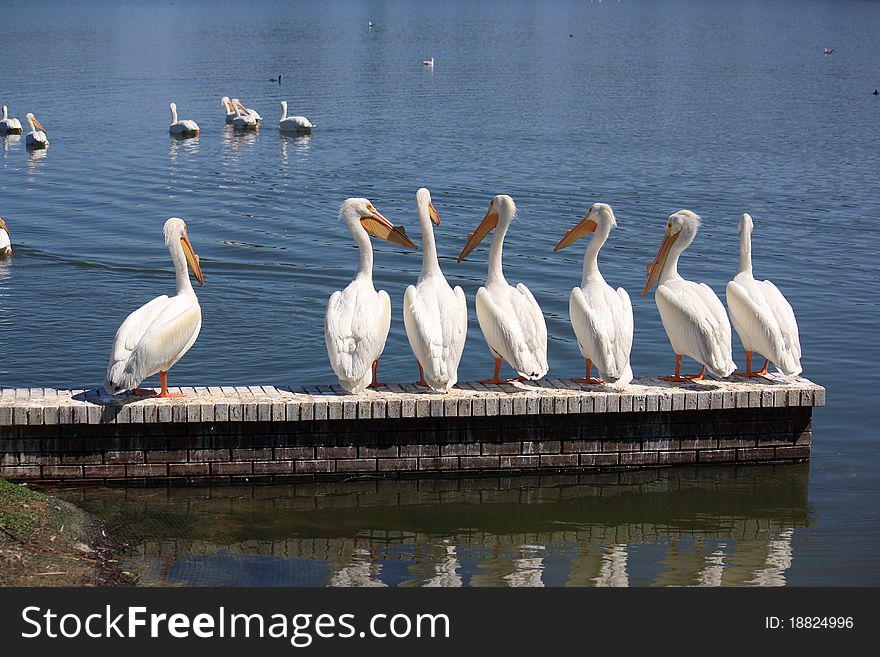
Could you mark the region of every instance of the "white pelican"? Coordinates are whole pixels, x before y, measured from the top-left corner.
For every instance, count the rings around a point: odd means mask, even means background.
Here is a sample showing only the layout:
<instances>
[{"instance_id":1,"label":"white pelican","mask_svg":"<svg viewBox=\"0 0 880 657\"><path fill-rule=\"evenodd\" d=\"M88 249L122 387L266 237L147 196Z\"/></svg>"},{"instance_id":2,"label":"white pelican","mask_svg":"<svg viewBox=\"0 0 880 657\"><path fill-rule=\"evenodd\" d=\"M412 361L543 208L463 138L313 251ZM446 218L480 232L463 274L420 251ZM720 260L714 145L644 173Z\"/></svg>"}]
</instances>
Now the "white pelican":
<instances>
[{"instance_id":1,"label":"white pelican","mask_svg":"<svg viewBox=\"0 0 880 657\"><path fill-rule=\"evenodd\" d=\"M12 253L11 240L11 236L8 228L4 220L0 217L0 255L8 255Z\"/></svg>"},{"instance_id":2,"label":"white pelican","mask_svg":"<svg viewBox=\"0 0 880 657\"><path fill-rule=\"evenodd\" d=\"M31 130L26 136L26 145L32 148L45 148L49 143L46 130L35 117L32 112L25 115Z\"/></svg>"},{"instance_id":3,"label":"white pelican","mask_svg":"<svg viewBox=\"0 0 880 657\"><path fill-rule=\"evenodd\" d=\"M8 118L8 108L4 104L2 107L2 119L0 119L0 134L22 134L22 126L18 118Z\"/></svg>"},{"instance_id":4,"label":"white pelican","mask_svg":"<svg viewBox=\"0 0 880 657\"><path fill-rule=\"evenodd\" d=\"M422 188L417 191L416 198L423 244L422 268L417 283L408 287L404 296L404 321L408 340L419 365L420 383L438 391L447 392L457 381L457 371L466 339L467 327L467 311L465 295L461 287L452 288L445 279L439 265L432 224L440 225L440 220L427 189Z\"/></svg>"},{"instance_id":5,"label":"white pelican","mask_svg":"<svg viewBox=\"0 0 880 657\"><path fill-rule=\"evenodd\" d=\"M541 309L528 288L522 282L515 287L508 284L502 272L502 247L507 230L516 213L516 207L512 198L507 195L496 195L490 203L488 211L477 229L470 236L458 259L460 263L490 231L498 227L491 243L489 254L487 283L485 287L480 287L476 296L476 307L479 324L495 361L494 377L483 382L499 384L507 382L499 378L502 357L520 374L521 379L538 380L548 372L547 353L547 329Z\"/></svg>"},{"instance_id":6,"label":"white pelican","mask_svg":"<svg viewBox=\"0 0 880 657\"><path fill-rule=\"evenodd\" d=\"M281 100L282 114L279 121L279 128L283 131L308 131L315 127L305 116L287 116L287 100Z\"/></svg>"},{"instance_id":7,"label":"white pelican","mask_svg":"<svg viewBox=\"0 0 880 657\"><path fill-rule=\"evenodd\" d=\"M172 114L172 121L169 129L170 135L186 137L199 135L200 130L198 124L192 120L178 120L177 109L176 104L172 102L169 106Z\"/></svg>"},{"instance_id":8,"label":"white pelican","mask_svg":"<svg viewBox=\"0 0 880 657\"><path fill-rule=\"evenodd\" d=\"M586 361L586 377L577 381L594 384L609 382L618 388L626 385L634 378L629 362L633 336L633 313L629 295L624 288L613 289L604 279L598 267L598 253L606 241L612 229L617 227L616 219L610 205L595 202L577 225L567 231L553 251L565 248L587 234L595 232L585 250L581 286L572 288L569 306L570 318L581 352ZM591 379L591 364L596 365L602 379Z\"/></svg>"},{"instance_id":9,"label":"white pelican","mask_svg":"<svg viewBox=\"0 0 880 657\"><path fill-rule=\"evenodd\" d=\"M233 99L232 103L235 109L235 116L231 122L233 127L243 129L256 129L258 126L258 121L254 116L247 112L246 108L239 103L237 99Z\"/></svg>"},{"instance_id":10,"label":"white pelican","mask_svg":"<svg viewBox=\"0 0 880 657\"><path fill-rule=\"evenodd\" d=\"M686 280L678 274L677 266L680 255L693 241L701 221L699 216L689 210L682 210L669 217L664 239L653 262L648 267L647 280L642 297L659 280L655 298L663 324L676 355L675 376L661 378L672 381L702 380L707 368L719 377L729 376L736 368L732 359L731 326L721 301L708 285ZM684 354L703 364L701 372L696 375L681 375L681 359Z\"/></svg>"},{"instance_id":11,"label":"white pelican","mask_svg":"<svg viewBox=\"0 0 880 657\"><path fill-rule=\"evenodd\" d=\"M433 67L434 65L434 59L432 56L430 59L422 61L422 64L429 67Z\"/></svg>"},{"instance_id":12,"label":"white pelican","mask_svg":"<svg viewBox=\"0 0 880 657\"><path fill-rule=\"evenodd\" d=\"M377 370L378 360L384 349L391 322L391 306L388 292L375 290L372 278L373 253L369 234L399 245L417 249L401 227L396 227L377 211L369 200L362 198L349 198L340 206L339 217L348 227L360 251L360 264L354 279L344 290L334 292L329 299L326 311L324 328L326 345L331 365L344 389L352 393L359 393L369 386L377 386Z\"/></svg>"},{"instance_id":13,"label":"white pelican","mask_svg":"<svg viewBox=\"0 0 880 657\"><path fill-rule=\"evenodd\" d=\"M254 118L257 122L261 121L262 117L257 111L251 108L246 107L239 99L233 99L232 103L236 106L240 108L243 114L248 115Z\"/></svg>"},{"instance_id":14,"label":"white pelican","mask_svg":"<svg viewBox=\"0 0 880 657\"><path fill-rule=\"evenodd\" d=\"M792 307L774 284L770 281L758 281L752 275L751 247L752 219L748 213L742 215L739 224L741 246L739 272L727 285L726 298L732 323L746 351L747 368L743 376L756 377L765 375L771 360L784 375L798 375L802 370L800 363L801 352L798 328ZM752 371L752 352L765 356L765 364L759 372Z\"/></svg>"},{"instance_id":15,"label":"white pelican","mask_svg":"<svg viewBox=\"0 0 880 657\"><path fill-rule=\"evenodd\" d=\"M233 105L229 97L225 96L221 98L221 105L225 111L225 121L228 125L232 123L237 114Z\"/></svg>"},{"instance_id":16,"label":"white pelican","mask_svg":"<svg viewBox=\"0 0 880 657\"><path fill-rule=\"evenodd\" d=\"M201 326L201 310L189 278L188 264L202 286L204 282L198 259L187 236L186 225L181 218L171 217L164 224L164 236L175 267L177 294L173 297L159 296L129 315L117 331L111 353L104 385L110 395L134 388L135 394L152 394L152 391L136 389L141 382L156 373L160 373L161 389L159 397L182 396L178 393L169 393L167 386L167 372L191 347L197 339Z\"/></svg>"}]
</instances>

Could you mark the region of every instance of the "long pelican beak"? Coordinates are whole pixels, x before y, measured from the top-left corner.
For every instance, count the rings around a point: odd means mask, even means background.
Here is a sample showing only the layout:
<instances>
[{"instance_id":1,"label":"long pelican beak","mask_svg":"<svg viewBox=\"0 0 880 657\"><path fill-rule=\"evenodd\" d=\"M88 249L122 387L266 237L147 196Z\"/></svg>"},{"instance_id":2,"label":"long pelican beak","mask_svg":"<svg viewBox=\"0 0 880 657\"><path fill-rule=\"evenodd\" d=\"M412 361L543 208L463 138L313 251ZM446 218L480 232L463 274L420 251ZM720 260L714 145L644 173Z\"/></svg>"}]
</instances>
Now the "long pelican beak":
<instances>
[{"instance_id":1,"label":"long pelican beak","mask_svg":"<svg viewBox=\"0 0 880 657\"><path fill-rule=\"evenodd\" d=\"M592 207L581 221L572 228L566 230L565 234L553 250L555 252L572 244L584 236L595 231L598 226L596 222L590 218L592 211Z\"/></svg>"},{"instance_id":2,"label":"long pelican beak","mask_svg":"<svg viewBox=\"0 0 880 657\"><path fill-rule=\"evenodd\" d=\"M429 216L431 220L434 224L439 226L441 222L439 216L432 202L431 202L428 209L429 211Z\"/></svg>"},{"instance_id":3,"label":"long pelican beak","mask_svg":"<svg viewBox=\"0 0 880 657\"><path fill-rule=\"evenodd\" d=\"M242 102L239 101L237 104L238 106L242 111L242 112L246 112L248 111L246 107L247 106L244 106Z\"/></svg>"},{"instance_id":4,"label":"long pelican beak","mask_svg":"<svg viewBox=\"0 0 880 657\"><path fill-rule=\"evenodd\" d=\"M409 248L418 250L418 246L406 235L405 229L401 226L395 226L380 213L375 208L371 207L372 216L364 216L360 218L361 223L365 230L370 234L381 239Z\"/></svg>"},{"instance_id":5,"label":"long pelican beak","mask_svg":"<svg viewBox=\"0 0 880 657\"><path fill-rule=\"evenodd\" d=\"M33 117L32 120L34 125L37 129L38 130L43 132L47 135L48 134L46 130L45 129L36 118L37 117Z\"/></svg>"},{"instance_id":6,"label":"long pelican beak","mask_svg":"<svg viewBox=\"0 0 880 657\"><path fill-rule=\"evenodd\" d=\"M642 296L646 296L647 293L655 283L663 269L671 248L682 232L673 234L670 227L668 226L662 242L655 258L647 267L647 281Z\"/></svg>"},{"instance_id":7,"label":"long pelican beak","mask_svg":"<svg viewBox=\"0 0 880 657\"><path fill-rule=\"evenodd\" d=\"M0 217L0 229L5 230L7 234L11 239L11 233L7 225L4 220Z\"/></svg>"},{"instance_id":8,"label":"long pelican beak","mask_svg":"<svg viewBox=\"0 0 880 657\"><path fill-rule=\"evenodd\" d=\"M187 235L184 233L180 239L186 260L199 282L201 286L204 286L204 278L200 267L199 258L195 253Z\"/></svg>"},{"instance_id":9,"label":"long pelican beak","mask_svg":"<svg viewBox=\"0 0 880 657\"><path fill-rule=\"evenodd\" d=\"M497 225L499 218L499 213L494 210L494 201L492 201L486 214L476 230L468 235L468 240L458 258L458 262L461 262Z\"/></svg>"}]
</instances>

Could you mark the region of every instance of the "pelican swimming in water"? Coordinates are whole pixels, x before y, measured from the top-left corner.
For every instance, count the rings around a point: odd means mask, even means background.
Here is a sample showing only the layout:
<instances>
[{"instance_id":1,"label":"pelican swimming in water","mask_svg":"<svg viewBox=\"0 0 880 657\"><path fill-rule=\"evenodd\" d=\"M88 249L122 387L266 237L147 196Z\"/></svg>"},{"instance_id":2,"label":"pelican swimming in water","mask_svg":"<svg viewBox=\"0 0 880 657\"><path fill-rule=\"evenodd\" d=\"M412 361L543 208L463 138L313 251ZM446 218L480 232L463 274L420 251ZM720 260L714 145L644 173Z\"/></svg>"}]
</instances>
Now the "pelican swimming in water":
<instances>
[{"instance_id":1,"label":"pelican swimming in water","mask_svg":"<svg viewBox=\"0 0 880 657\"><path fill-rule=\"evenodd\" d=\"M45 129L36 118L33 113L29 113L25 116L31 129L26 136L26 145L32 148L45 148L49 143L47 133Z\"/></svg>"},{"instance_id":2,"label":"pelican swimming in water","mask_svg":"<svg viewBox=\"0 0 880 657\"><path fill-rule=\"evenodd\" d=\"M142 381L156 374L160 373L161 389L159 397L183 396L178 393L169 393L167 385L167 372L192 346L198 337L201 326L201 310L190 281L188 267L192 269L201 286L204 282L199 261L188 238L186 226L181 218L171 217L164 224L164 237L175 267L177 293L174 297L159 296L129 315L117 331L111 353L104 385L111 395L127 390L134 390L135 394L153 394L150 390L137 389Z\"/></svg>"},{"instance_id":3,"label":"pelican swimming in water","mask_svg":"<svg viewBox=\"0 0 880 657\"><path fill-rule=\"evenodd\" d=\"M330 297L326 308L324 331L329 359L342 387L350 393L359 393L369 385L373 387L380 385L377 381L378 360L383 351L390 327L391 315L390 297L384 290L376 292L372 280L373 254L369 234L408 248L418 249L401 227L395 226L376 210L370 201L364 198L349 198L340 206L339 217L348 227L360 252L359 268L353 280L344 290L334 292Z\"/></svg>"},{"instance_id":4,"label":"pelican swimming in water","mask_svg":"<svg viewBox=\"0 0 880 657\"><path fill-rule=\"evenodd\" d=\"M747 363L746 372L740 376L755 377L765 376L770 361L785 375L798 375L802 370L800 362L801 353L798 328L792 307L774 284L770 280L761 281L754 279L752 271L751 249L752 219L748 213L742 215L739 224L741 248L738 274L727 284L726 297L732 323L745 349ZM764 367L755 373L752 369L752 356L754 351L765 357Z\"/></svg>"},{"instance_id":5,"label":"pelican swimming in water","mask_svg":"<svg viewBox=\"0 0 880 657\"><path fill-rule=\"evenodd\" d=\"M0 217L0 256L12 254L11 240L11 236L7 225L4 220Z\"/></svg>"},{"instance_id":6,"label":"pelican swimming in water","mask_svg":"<svg viewBox=\"0 0 880 657\"><path fill-rule=\"evenodd\" d=\"M200 130L198 124L192 120L178 120L177 109L176 104L172 102L169 106L172 114L172 121L169 129L170 135L184 137L195 136L199 134Z\"/></svg>"},{"instance_id":7,"label":"pelican swimming in water","mask_svg":"<svg viewBox=\"0 0 880 657\"><path fill-rule=\"evenodd\" d=\"M429 58L431 59L423 60L422 63L424 65L433 68L434 66L434 61L435 61L433 57Z\"/></svg>"},{"instance_id":8,"label":"pelican swimming in water","mask_svg":"<svg viewBox=\"0 0 880 657\"><path fill-rule=\"evenodd\" d=\"M314 126L305 116L287 116L288 105L286 100L281 100L282 113L279 122L279 128L283 131L299 132L310 131Z\"/></svg>"},{"instance_id":9,"label":"pelican swimming in water","mask_svg":"<svg viewBox=\"0 0 880 657\"><path fill-rule=\"evenodd\" d=\"M251 108L246 107L239 99L233 99L232 101L233 105L241 109L243 114L248 115L252 117L258 122L262 119L261 115L255 110Z\"/></svg>"},{"instance_id":10,"label":"pelican swimming in water","mask_svg":"<svg viewBox=\"0 0 880 657\"><path fill-rule=\"evenodd\" d=\"M235 128L244 129L256 129L258 126L258 120L251 114L247 110L236 98L232 102L235 109L235 116L231 123Z\"/></svg>"},{"instance_id":11,"label":"pelican swimming in water","mask_svg":"<svg viewBox=\"0 0 880 657\"><path fill-rule=\"evenodd\" d=\"M689 281L680 276L677 270L679 257L694 239L701 221L699 216L689 210L682 210L669 217L664 238L654 260L648 267L646 284L642 296L646 295L655 282L659 282L655 297L663 325L676 355L675 375L663 379L673 381L701 381L707 368L718 377L726 377L733 373L736 367L732 359L731 326L721 301L708 285ZM698 375L680 375L682 355L689 356L704 366Z\"/></svg>"},{"instance_id":12,"label":"pelican swimming in water","mask_svg":"<svg viewBox=\"0 0 880 657\"><path fill-rule=\"evenodd\" d=\"M494 376L483 383L499 384L508 382L499 378L502 358L516 370L522 379L538 380L548 372L547 351L547 331L544 316L534 297L526 286L521 283L514 287L508 284L502 272L502 247L508 228L516 213L516 205L509 195L497 195L491 201L487 213L475 231L468 236L467 242L458 259L459 263L497 226L489 251L487 283L479 289L476 296L476 308L479 324L495 361Z\"/></svg>"},{"instance_id":13,"label":"pelican swimming in water","mask_svg":"<svg viewBox=\"0 0 880 657\"><path fill-rule=\"evenodd\" d=\"M585 250L581 285L572 289L569 304L570 319L582 354L586 361L586 376L580 382L595 384L606 382L617 387L622 387L631 382L633 375L629 362L633 336L633 313L629 295L624 288L613 289L605 280L598 268L598 254L617 222L611 207L603 203L595 203L577 225L568 230L553 251L567 247L589 233L594 233ZM592 364L596 365L602 379L594 379L590 377Z\"/></svg>"},{"instance_id":14,"label":"pelican swimming in water","mask_svg":"<svg viewBox=\"0 0 880 657\"><path fill-rule=\"evenodd\" d=\"M0 134L22 134L22 126L18 118L9 118L8 113L8 109L6 105L2 105L2 119L0 119Z\"/></svg>"},{"instance_id":15,"label":"pelican swimming in water","mask_svg":"<svg viewBox=\"0 0 880 657\"><path fill-rule=\"evenodd\" d=\"M237 115L235 108L232 103L232 102L228 96L221 97L221 105L225 111L225 121L227 124L231 124Z\"/></svg>"},{"instance_id":16,"label":"pelican swimming in water","mask_svg":"<svg viewBox=\"0 0 880 657\"><path fill-rule=\"evenodd\" d=\"M467 327L467 311L465 295L461 287L452 288L445 279L439 265L432 224L440 225L440 219L427 188L417 190L416 199L422 237L423 254L421 271L417 283L408 287L404 296L404 321L408 340L419 365L420 385L426 385L437 391L446 392L457 382L457 371L466 339Z\"/></svg>"}]
</instances>

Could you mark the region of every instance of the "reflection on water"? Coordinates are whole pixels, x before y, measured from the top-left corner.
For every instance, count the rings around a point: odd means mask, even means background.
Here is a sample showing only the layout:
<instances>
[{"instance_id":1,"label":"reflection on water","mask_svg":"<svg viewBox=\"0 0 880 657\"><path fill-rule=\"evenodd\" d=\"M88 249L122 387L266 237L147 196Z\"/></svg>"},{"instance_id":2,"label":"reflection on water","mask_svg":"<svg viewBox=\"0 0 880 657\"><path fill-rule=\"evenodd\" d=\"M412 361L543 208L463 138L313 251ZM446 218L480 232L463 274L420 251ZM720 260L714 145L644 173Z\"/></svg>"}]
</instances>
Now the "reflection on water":
<instances>
[{"instance_id":1,"label":"reflection on water","mask_svg":"<svg viewBox=\"0 0 880 657\"><path fill-rule=\"evenodd\" d=\"M288 164L289 155L302 156L308 155L311 145L312 133L307 133L295 134L279 132L280 138L280 150L282 163Z\"/></svg>"},{"instance_id":2,"label":"reflection on water","mask_svg":"<svg viewBox=\"0 0 880 657\"><path fill-rule=\"evenodd\" d=\"M144 585L459 586L784 586L794 558L795 529L813 526L813 513L807 501L808 467L800 464L743 468L674 469L634 472L461 479L367 480L279 486L152 489L71 488L53 492L86 508L104 521L118 539L132 546L125 566L139 573Z\"/></svg>"},{"instance_id":3,"label":"reflection on water","mask_svg":"<svg viewBox=\"0 0 880 657\"><path fill-rule=\"evenodd\" d=\"M235 151L241 151L246 148L252 146L257 140L260 129L239 129L234 127L230 124L226 124L222 138L225 146L229 147Z\"/></svg>"},{"instance_id":4,"label":"reflection on water","mask_svg":"<svg viewBox=\"0 0 880 657\"><path fill-rule=\"evenodd\" d=\"M176 162L179 155L183 154L196 155L199 151L199 136L187 137L189 136L169 135L170 148L169 153L172 162Z\"/></svg>"},{"instance_id":5,"label":"reflection on water","mask_svg":"<svg viewBox=\"0 0 880 657\"><path fill-rule=\"evenodd\" d=\"M22 136L18 134L8 134L2 136L2 147L4 152L8 152L12 148L17 148L20 144L22 140Z\"/></svg>"}]
</instances>

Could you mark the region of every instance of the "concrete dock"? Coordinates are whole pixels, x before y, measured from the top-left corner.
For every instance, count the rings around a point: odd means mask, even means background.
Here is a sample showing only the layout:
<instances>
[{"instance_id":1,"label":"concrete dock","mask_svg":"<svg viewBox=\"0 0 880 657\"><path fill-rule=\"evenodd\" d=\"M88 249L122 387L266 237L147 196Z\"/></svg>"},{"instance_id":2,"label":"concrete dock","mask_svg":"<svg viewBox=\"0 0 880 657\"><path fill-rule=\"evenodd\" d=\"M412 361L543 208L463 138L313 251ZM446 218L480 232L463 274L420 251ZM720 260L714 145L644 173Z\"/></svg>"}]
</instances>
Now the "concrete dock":
<instances>
[{"instance_id":1,"label":"concrete dock","mask_svg":"<svg viewBox=\"0 0 880 657\"><path fill-rule=\"evenodd\" d=\"M345 394L338 386L181 388L184 398L164 399L107 396L104 390L0 389L0 477L21 481L93 481L143 483L225 483L424 474L494 474L502 472L626 469L678 464L782 462L808 459L810 451L812 407L824 405L825 389L803 378L771 375L766 379L737 379L681 384L641 377L623 391L564 380L512 383L498 387L464 382L444 396L413 385L393 385L356 395Z\"/></svg>"}]
</instances>

